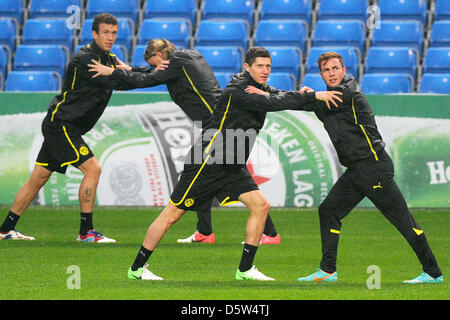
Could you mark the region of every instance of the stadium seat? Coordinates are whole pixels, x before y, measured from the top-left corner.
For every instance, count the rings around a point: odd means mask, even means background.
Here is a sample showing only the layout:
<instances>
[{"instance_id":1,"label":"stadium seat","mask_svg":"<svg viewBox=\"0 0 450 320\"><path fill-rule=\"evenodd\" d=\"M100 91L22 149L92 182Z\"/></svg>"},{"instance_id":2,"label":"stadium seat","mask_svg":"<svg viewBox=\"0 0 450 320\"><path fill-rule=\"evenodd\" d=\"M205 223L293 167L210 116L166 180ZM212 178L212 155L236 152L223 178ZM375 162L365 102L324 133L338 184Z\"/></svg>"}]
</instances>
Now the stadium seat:
<instances>
[{"instance_id":1,"label":"stadium seat","mask_svg":"<svg viewBox=\"0 0 450 320\"><path fill-rule=\"evenodd\" d=\"M380 12L382 20L415 20L420 22L424 26L426 25L427 9L427 2L423 0L379 0L378 5Z\"/></svg>"},{"instance_id":2,"label":"stadium seat","mask_svg":"<svg viewBox=\"0 0 450 320\"><path fill-rule=\"evenodd\" d=\"M50 71L11 71L8 75L5 82L5 91L57 91L61 90L61 79L57 72Z\"/></svg>"},{"instance_id":3,"label":"stadium seat","mask_svg":"<svg viewBox=\"0 0 450 320\"><path fill-rule=\"evenodd\" d=\"M126 48L123 46L115 44L111 49L110 52L116 55L119 59L125 63L129 62L128 61L128 54ZM80 48L86 45L87 44L81 44L77 45L74 51L74 53L78 52Z\"/></svg>"},{"instance_id":4,"label":"stadium seat","mask_svg":"<svg viewBox=\"0 0 450 320\"><path fill-rule=\"evenodd\" d=\"M309 24L311 19L311 13L312 9L310 0L263 0L262 3L260 13L260 20L281 19L297 19L302 20Z\"/></svg>"},{"instance_id":5,"label":"stadium seat","mask_svg":"<svg viewBox=\"0 0 450 320\"><path fill-rule=\"evenodd\" d=\"M389 94L408 93L412 92L413 81L411 75L404 73L383 73L369 74L365 73L363 77L361 83L361 90L366 94Z\"/></svg>"},{"instance_id":6,"label":"stadium seat","mask_svg":"<svg viewBox=\"0 0 450 320\"><path fill-rule=\"evenodd\" d=\"M254 41L255 46L291 46L298 47L302 52L306 52L306 44L308 32L308 28L305 22L300 20L261 20L258 25L255 32Z\"/></svg>"},{"instance_id":7,"label":"stadium seat","mask_svg":"<svg viewBox=\"0 0 450 320\"><path fill-rule=\"evenodd\" d=\"M168 92L167 86L166 84L162 84L152 87L138 88L130 90L126 91L128 92L136 92L140 93L145 92Z\"/></svg>"},{"instance_id":8,"label":"stadium seat","mask_svg":"<svg viewBox=\"0 0 450 320\"><path fill-rule=\"evenodd\" d=\"M363 23L366 23L368 15L367 13L368 5L368 0L354 0L350 1L346 0L321 0L320 5L318 12L318 20L329 19L350 19L355 20L355 19L363 21Z\"/></svg>"},{"instance_id":9,"label":"stadium seat","mask_svg":"<svg viewBox=\"0 0 450 320\"><path fill-rule=\"evenodd\" d=\"M366 35L365 37L365 26L360 20L318 20L313 37L313 46L355 46L360 52L362 56L364 52Z\"/></svg>"},{"instance_id":10,"label":"stadium seat","mask_svg":"<svg viewBox=\"0 0 450 320\"><path fill-rule=\"evenodd\" d=\"M6 75L7 71L9 71L10 67L10 63L11 58L9 49L8 49L4 46L0 46L0 72L3 76Z\"/></svg>"},{"instance_id":11,"label":"stadium seat","mask_svg":"<svg viewBox=\"0 0 450 320\"><path fill-rule=\"evenodd\" d=\"M127 51L127 55L131 50L132 46L134 42L134 24L130 22L130 20L126 18L118 18L118 22L119 26L118 35L115 44L124 46ZM93 19L86 19L83 23L82 29L80 33L80 44L88 44L93 40L92 35L92 27Z\"/></svg>"},{"instance_id":12,"label":"stadium seat","mask_svg":"<svg viewBox=\"0 0 450 320\"><path fill-rule=\"evenodd\" d=\"M15 49L16 37L18 34L18 29L16 24L13 20L9 18L4 18L6 19L0 19L0 45L7 45L12 53Z\"/></svg>"},{"instance_id":13,"label":"stadium seat","mask_svg":"<svg viewBox=\"0 0 450 320\"><path fill-rule=\"evenodd\" d=\"M253 24L254 0L206 0L203 7L203 18L201 18L205 20L216 19L240 19L244 20L248 22L250 26Z\"/></svg>"},{"instance_id":14,"label":"stadium seat","mask_svg":"<svg viewBox=\"0 0 450 320\"><path fill-rule=\"evenodd\" d=\"M159 18L184 18L190 20L192 25L195 25L196 21L196 0L146 0L144 8L144 19Z\"/></svg>"},{"instance_id":15,"label":"stadium seat","mask_svg":"<svg viewBox=\"0 0 450 320\"><path fill-rule=\"evenodd\" d=\"M106 12L112 14L117 17L130 18L136 26L137 25L139 8L138 4L138 0L90 0L87 2L87 6L86 10L87 14L86 19L93 19L97 15Z\"/></svg>"},{"instance_id":16,"label":"stadium seat","mask_svg":"<svg viewBox=\"0 0 450 320\"><path fill-rule=\"evenodd\" d=\"M307 73L304 77L300 86L300 88L306 86L311 88L315 90L316 91L326 91L327 87L325 83L322 79L319 73Z\"/></svg>"},{"instance_id":17,"label":"stadium seat","mask_svg":"<svg viewBox=\"0 0 450 320\"><path fill-rule=\"evenodd\" d=\"M234 46L221 47L215 46L199 46L195 47L202 55L209 64L214 72L223 72L238 73L242 71L243 59L243 52L238 47Z\"/></svg>"},{"instance_id":18,"label":"stadium seat","mask_svg":"<svg viewBox=\"0 0 450 320\"><path fill-rule=\"evenodd\" d=\"M69 54L66 48L61 45L19 45L15 53L15 57L13 66L13 70L18 71L55 71L62 77L64 76L66 65L68 61Z\"/></svg>"},{"instance_id":19,"label":"stadium seat","mask_svg":"<svg viewBox=\"0 0 450 320\"><path fill-rule=\"evenodd\" d=\"M416 48L420 54L422 50L423 32L423 28L420 22L416 21L381 21L380 28L378 29L374 28L372 39L372 46L399 46Z\"/></svg>"},{"instance_id":20,"label":"stadium seat","mask_svg":"<svg viewBox=\"0 0 450 320\"><path fill-rule=\"evenodd\" d=\"M276 89L281 90L292 91L296 89L296 80L294 76L290 73L280 72L272 72L269 77L267 83L271 86L275 87Z\"/></svg>"},{"instance_id":21,"label":"stadium seat","mask_svg":"<svg viewBox=\"0 0 450 320\"><path fill-rule=\"evenodd\" d=\"M346 74L353 77L358 80L359 76L359 70L360 58L359 51L354 47L312 47L309 52L309 54L306 63L306 73L320 73L319 66L318 68L317 61L322 53L331 51L339 53L344 59L344 64L346 68Z\"/></svg>"},{"instance_id":22,"label":"stadium seat","mask_svg":"<svg viewBox=\"0 0 450 320\"><path fill-rule=\"evenodd\" d=\"M450 47L430 47L427 52L424 61L424 68L423 73L450 73Z\"/></svg>"},{"instance_id":23,"label":"stadium seat","mask_svg":"<svg viewBox=\"0 0 450 320\"><path fill-rule=\"evenodd\" d=\"M422 79L420 83L419 90L420 93L425 93L446 94L450 94L450 73L435 74L431 73L424 73Z\"/></svg>"},{"instance_id":24,"label":"stadium seat","mask_svg":"<svg viewBox=\"0 0 450 320\"><path fill-rule=\"evenodd\" d=\"M366 73L409 73L415 80L419 59L418 54L416 50L411 48L385 47L371 47L366 58L365 68Z\"/></svg>"},{"instance_id":25,"label":"stadium seat","mask_svg":"<svg viewBox=\"0 0 450 320\"><path fill-rule=\"evenodd\" d=\"M249 32L248 25L243 21L231 21L202 20L198 26L196 44L198 46L240 46L245 52L247 49Z\"/></svg>"},{"instance_id":26,"label":"stadium seat","mask_svg":"<svg viewBox=\"0 0 450 320\"><path fill-rule=\"evenodd\" d=\"M448 20L443 21L437 21L433 24L431 33L430 44L431 47L450 47L450 20Z\"/></svg>"},{"instance_id":27,"label":"stadium seat","mask_svg":"<svg viewBox=\"0 0 450 320\"><path fill-rule=\"evenodd\" d=\"M44 44L48 45L58 44L66 46L70 52L73 50L74 30L67 28L66 23L66 19L28 19L24 25L22 40L22 44Z\"/></svg>"},{"instance_id":28,"label":"stadium seat","mask_svg":"<svg viewBox=\"0 0 450 320\"><path fill-rule=\"evenodd\" d=\"M172 42L176 46L180 49L185 48L190 48L191 38L191 25L188 19L145 19L142 23L138 36L138 44L147 44L151 39L158 38L164 38Z\"/></svg>"},{"instance_id":29,"label":"stadium seat","mask_svg":"<svg viewBox=\"0 0 450 320\"><path fill-rule=\"evenodd\" d=\"M228 84L232 79L232 73L228 72L214 72L216 78L219 83L219 84L222 89L223 90Z\"/></svg>"},{"instance_id":30,"label":"stadium seat","mask_svg":"<svg viewBox=\"0 0 450 320\"><path fill-rule=\"evenodd\" d=\"M294 75L296 82L300 75L300 70L303 59L302 52L296 47L265 47L271 53L272 63L271 72L284 73L290 73Z\"/></svg>"},{"instance_id":31,"label":"stadium seat","mask_svg":"<svg viewBox=\"0 0 450 320\"><path fill-rule=\"evenodd\" d=\"M436 0L435 7L434 17L434 21L446 20L450 20L450 2L447 0Z\"/></svg>"},{"instance_id":32,"label":"stadium seat","mask_svg":"<svg viewBox=\"0 0 450 320\"><path fill-rule=\"evenodd\" d=\"M136 67L149 67L148 63L144 60L144 55L146 47L146 45L136 45L134 49L133 53L131 57L131 66Z\"/></svg>"},{"instance_id":33,"label":"stadium seat","mask_svg":"<svg viewBox=\"0 0 450 320\"><path fill-rule=\"evenodd\" d=\"M18 25L22 24L23 20L24 5L24 1L22 0L11 0L7 1L0 1L0 18L10 18L14 19L17 23Z\"/></svg>"},{"instance_id":34,"label":"stadium seat","mask_svg":"<svg viewBox=\"0 0 450 320\"><path fill-rule=\"evenodd\" d=\"M81 0L31 0L29 7L29 14L28 18L33 18L31 19L40 18L66 18L70 16L74 12L66 12L70 6L76 6L81 9L82 7Z\"/></svg>"}]
</instances>

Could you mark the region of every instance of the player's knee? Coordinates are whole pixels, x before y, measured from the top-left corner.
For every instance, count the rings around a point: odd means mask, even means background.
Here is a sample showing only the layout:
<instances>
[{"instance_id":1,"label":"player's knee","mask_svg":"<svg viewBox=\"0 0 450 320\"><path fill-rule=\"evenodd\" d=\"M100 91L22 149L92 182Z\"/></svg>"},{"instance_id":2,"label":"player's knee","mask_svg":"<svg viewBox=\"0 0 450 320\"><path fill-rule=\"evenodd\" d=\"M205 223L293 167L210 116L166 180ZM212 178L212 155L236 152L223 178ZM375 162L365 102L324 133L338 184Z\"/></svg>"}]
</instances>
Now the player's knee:
<instances>
[{"instance_id":1,"label":"player's knee","mask_svg":"<svg viewBox=\"0 0 450 320\"><path fill-rule=\"evenodd\" d=\"M324 203L321 203L318 208L319 216L327 216L331 215L331 211L329 207Z\"/></svg>"}]
</instances>

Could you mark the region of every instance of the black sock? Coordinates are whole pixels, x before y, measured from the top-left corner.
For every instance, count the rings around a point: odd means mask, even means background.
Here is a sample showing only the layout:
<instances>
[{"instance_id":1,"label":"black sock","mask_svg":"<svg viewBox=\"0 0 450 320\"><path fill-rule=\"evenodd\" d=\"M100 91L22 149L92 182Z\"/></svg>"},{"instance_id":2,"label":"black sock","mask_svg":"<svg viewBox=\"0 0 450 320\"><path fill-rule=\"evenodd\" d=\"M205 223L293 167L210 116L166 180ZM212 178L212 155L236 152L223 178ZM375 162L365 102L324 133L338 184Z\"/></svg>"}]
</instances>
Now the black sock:
<instances>
[{"instance_id":1,"label":"black sock","mask_svg":"<svg viewBox=\"0 0 450 320\"><path fill-rule=\"evenodd\" d=\"M9 212L4 221L4 222L0 228L0 232L5 233L9 232L10 230L15 229L17 223L20 217L21 216L17 215L11 211L9 211Z\"/></svg>"},{"instance_id":2,"label":"black sock","mask_svg":"<svg viewBox=\"0 0 450 320\"><path fill-rule=\"evenodd\" d=\"M268 215L265 223L264 234L270 236L270 237L274 237L278 234L273 223L271 218L270 215Z\"/></svg>"},{"instance_id":3,"label":"black sock","mask_svg":"<svg viewBox=\"0 0 450 320\"><path fill-rule=\"evenodd\" d=\"M131 268L132 271L136 271L137 269L141 268L145 265L153 251L147 249L143 246L142 245L139 251Z\"/></svg>"},{"instance_id":4,"label":"black sock","mask_svg":"<svg viewBox=\"0 0 450 320\"><path fill-rule=\"evenodd\" d=\"M258 247L250 245L246 243L244 245L241 261L239 267L240 272L244 272L250 269L251 269Z\"/></svg>"},{"instance_id":5,"label":"black sock","mask_svg":"<svg viewBox=\"0 0 450 320\"><path fill-rule=\"evenodd\" d=\"M81 212L80 234L82 235L86 235L89 230L93 229L93 213L85 213Z\"/></svg>"}]
</instances>

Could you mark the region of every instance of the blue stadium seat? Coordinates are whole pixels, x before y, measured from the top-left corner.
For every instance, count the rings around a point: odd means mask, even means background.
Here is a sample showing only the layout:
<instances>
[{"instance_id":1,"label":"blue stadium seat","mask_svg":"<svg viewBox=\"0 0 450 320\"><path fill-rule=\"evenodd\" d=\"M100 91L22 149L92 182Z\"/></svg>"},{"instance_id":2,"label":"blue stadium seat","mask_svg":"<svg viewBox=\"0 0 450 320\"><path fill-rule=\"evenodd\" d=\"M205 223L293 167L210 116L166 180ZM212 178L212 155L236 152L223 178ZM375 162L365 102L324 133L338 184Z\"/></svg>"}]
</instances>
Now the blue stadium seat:
<instances>
[{"instance_id":1,"label":"blue stadium seat","mask_svg":"<svg viewBox=\"0 0 450 320\"><path fill-rule=\"evenodd\" d=\"M198 46L194 48L200 52L211 67L214 72L223 72L238 73L242 71L243 59L243 53L238 47L234 46L221 47L217 46Z\"/></svg>"},{"instance_id":2,"label":"blue stadium seat","mask_svg":"<svg viewBox=\"0 0 450 320\"><path fill-rule=\"evenodd\" d=\"M192 25L195 25L196 19L196 0L146 0L144 8L144 19L157 18L184 18L190 20Z\"/></svg>"},{"instance_id":3,"label":"blue stadium seat","mask_svg":"<svg viewBox=\"0 0 450 320\"><path fill-rule=\"evenodd\" d=\"M7 71L9 71L10 67L10 61L11 59L10 52L5 46L1 46L0 49L0 72L3 76L6 75Z\"/></svg>"},{"instance_id":4,"label":"blue stadium seat","mask_svg":"<svg viewBox=\"0 0 450 320\"><path fill-rule=\"evenodd\" d=\"M320 5L318 12L318 20L329 19L350 19L355 20L355 19L363 21L363 23L366 23L368 15L367 13L368 5L368 0L350 0L352 1L344 0L321 0Z\"/></svg>"},{"instance_id":5,"label":"blue stadium seat","mask_svg":"<svg viewBox=\"0 0 450 320\"><path fill-rule=\"evenodd\" d=\"M130 20L126 18L118 18L118 22L119 26L118 35L115 44L121 45L125 47L127 51L127 55L130 51L134 41L133 37L134 35L134 24L130 22ZM85 44L89 43L93 40L92 35L92 27L93 19L85 19L80 34L80 44Z\"/></svg>"},{"instance_id":6,"label":"blue stadium seat","mask_svg":"<svg viewBox=\"0 0 450 320\"><path fill-rule=\"evenodd\" d=\"M126 48L123 46L115 44L111 49L110 52L116 55L119 59L125 63L127 63L128 59L128 54ZM86 45L87 44L81 44L77 45L74 51L74 53L78 52L80 48Z\"/></svg>"},{"instance_id":7,"label":"blue stadium seat","mask_svg":"<svg viewBox=\"0 0 450 320\"><path fill-rule=\"evenodd\" d=\"M146 19L142 22L140 30L138 36L138 44L147 44L151 40L155 38L164 38L172 42L176 46L180 49L185 48L190 48L191 34L191 25L187 19L181 19Z\"/></svg>"},{"instance_id":8,"label":"blue stadium seat","mask_svg":"<svg viewBox=\"0 0 450 320\"><path fill-rule=\"evenodd\" d=\"M427 2L423 0L379 0L378 5L380 12L382 20L415 20L421 22L424 27L426 25L427 7Z\"/></svg>"},{"instance_id":9,"label":"blue stadium seat","mask_svg":"<svg viewBox=\"0 0 450 320\"><path fill-rule=\"evenodd\" d=\"M311 18L311 13L312 9L310 0L264 0L262 3L260 13L260 20L279 19L298 19L303 20L309 25Z\"/></svg>"},{"instance_id":10,"label":"blue stadium seat","mask_svg":"<svg viewBox=\"0 0 450 320\"><path fill-rule=\"evenodd\" d=\"M0 19L0 45L7 45L12 53L15 49L15 45L16 37L18 34L18 29L16 24L13 20L9 18L4 18L6 19Z\"/></svg>"},{"instance_id":11,"label":"blue stadium seat","mask_svg":"<svg viewBox=\"0 0 450 320\"><path fill-rule=\"evenodd\" d=\"M365 25L359 20L318 20L313 37L313 46L352 46L357 47L361 54L364 52L366 35Z\"/></svg>"},{"instance_id":12,"label":"blue stadium seat","mask_svg":"<svg viewBox=\"0 0 450 320\"><path fill-rule=\"evenodd\" d=\"M429 73L424 73L422 79L420 83L419 90L420 93L425 93L446 94L450 94L450 73L443 73L439 74Z\"/></svg>"},{"instance_id":13,"label":"blue stadium seat","mask_svg":"<svg viewBox=\"0 0 450 320\"><path fill-rule=\"evenodd\" d=\"M228 84L232 79L232 73L228 72L214 72L216 78L219 83L219 84L222 89L223 90Z\"/></svg>"},{"instance_id":14,"label":"blue stadium seat","mask_svg":"<svg viewBox=\"0 0 450 320\"><path fill-rule=\"evenodd\" d=\"M272 63L271 72L281 73L289 73L294 75L296 82L300 75L300 70L301 64L303 60L302 52L296 47L265 47L271 53Z\"/></svg>"},{"instance_id":15,"label":"blue stadium seat","mask_svg":"<svg viewBox=\"0 0 450 320\"><path fill-rule=\"evenodd\" d=\"M87 9L86 7L87 14L86 18L93 19L97 15L101 13L107 12L114 15L118 18L120 17L127 18L131 19L135 25L137 25L138 19L138 15L139 9L138 0L89 0L87 3Z\"/></svg>"},{"instance_id":16,"label":"blue stadium seat","mask_svg":"<svg viewBox=\"0 0 450 320\"><path fill-rule=\"evenodd\" d=\"M243 21L230 21L202 20L198 26L196 46L230 46L232 45L241 47L245 52L247 49L249 32L248 25Z\"/></svg>"},{"instance_id":17,"label":"blue stadium seat","mask_svg":"<svg viewBox=\"0 0 450 320\"><path fill-rule=\"evenodd\" d=\"M423 73L450 73L450 47L430 47L427 52L424 61L424 68Z\"/></svg>"},{"instance_id":18,"label":"blue stadium seat","mask_svg":"<svg viewBox=\"0 0 450 320\"><path fill-rule=\"evenodd\" d=\"M433 47L450 47L450 20L447 20L443 21L437 21L433 23L430 41L430 46Z\"/></svg>"},{"instance_id":19,"label":"blue stadium seat","mask_svg":"<svg viewBox=\"0 0 450 320\"><path fill-rule=\"evenodd\" d=\"M59 75L55 72L49 71L10 71L6 79L5 86L5 91L57 91L61 90L61 79Z\"/></svg>"},{"instance_id":20,"label":"blue stadium seat","mask_svg":"<svg viewBox=\"0 0 450 320\"><path fill-rule=\"evenodd\" d=\"M136 92L140 93L147 92L168 92L167 86L166 84L163 84L159 85L152 87L138 88L127 91L129 92Z\"/></svg>"},{"instance_id":21,"label":"blue stadium seat","mask_svg":"<svg viewBox=\"0 0 450 320\"><path fill-rule=\"evenodd\" d=\"M296 89L296 80L294 76L290 73L280 72L272 72L269 76L267 83L271 86L275 87L276 89L281 90L292 91Z\"/></svg>"},{"instance_id":22,"label":"blue stadium seat","mask_svg":"<svg viewBox=\"0 0 450 320\"><path fill-rule=\"evenodd\" d=\"M366 94L389 94L408 93L412 92L413 81L411 75L404 73L377 73L375 74L364 74L361 83L361 90Z\"/></svg>"},{"instance_id":23,"label":"blue stadium seat","mask_svg":"<svg viewBox=\"0 0 450 320\"><path fill-rule=\"evenodd\" d=\"M307 73L304 77L300 86L300 88L306 86L311 88L315 90L316 91L326 91L327 87L325 83L322 79L319 73Z\"/></svg>"},{"instance_id":24,"label":"blue stadium seat","mask_svg":"<svg viewBox=\"0 0 450 320\"><path fill-rule=\"evenodd\" d=\"M131 66L136 67L149 67L148 63L144 60L144 55L146 47L146 45L136 45L134 49L133 53L131 57Z\"/></svg>"},{"instance_id":25,"label":"blue stadium seat","mask_svg":"<svg viewBox=\"0 0 450 320\"><path fill-rule=\"evenodd\" d=\"M67 47L69 51L73 51L74 30L69 29L66 25L66 19L29 19L25 22L24 26L22 38L22 44L44 44L48 45L53 44L58 44L63 45Z\"/></svg>"},{"instance_id":26,"label":"blue stadium seat","mask_svg":"<svg viewBox=\"0 0 450 320\"><path fill-rule=\"evenodd\" d=\"M64 76L65 70L69 55L67 49L61 45L19 45L15 53L15 57L13 66L13 70L18 71L55 71L62 77Z\"/></svg>"},{"instance_id":27,"label":"blue stadium seat","mask_svg":"<svg viewBox=\"0 0 450 320\"><path fill-rule=\"evenodd\" d=\"M309 52L309 54L306 63L306 73L320 73L319 66L318 68L317 61L322 53L331 51L336 52L340 54L344 60L344 64L346 68L346 72L347 76L351 76L356 79L360 78L359 77L359 66L361 58L358 50L354 47L312 47Z\"/></svg>"},{"instance_id":28,"label":"blue stadium seat","mask_svg":"<svg viewBox=\"0 0 450 320\"><path fill-rule=\"evenodd\" d=\"M30 4L29 13L29 18L35 19L36 18L48 18L52 17L57 18L65 18L69 17L72 13L67 13L68 8L71 6L76 6L81 9L82 7L81 0L31 0Z\"/></svg>"},{"instance_id":29,"label":"blue stadium seat","mask_svg":"<svg viewBox=\"0 0 450 320\"><path fill-rule=\"evenodd\" d=\"M444 20L450 20L450 1L446 0L436 0L435 7L434 19L435 21Z\"/></svg>"},{"instance_id":30,"label":"blue stadium seat","mask_svg":"<svg viewBox=\"0 0 450 320\"><path fill-rule=\"evenodd\" d=\"M216 0L212 1L208 0L204 2L203 11L203 19L207 20L212 19L224 18L227 19L242 19L246 21L251 25L253 24L254 0Z\"/></svg>"},{"instance_id":31,"label":"blue stadium seat","mask_svg":"<svg viewBox=\"0 0 450 320\"><path fill-rule=\"evenodd\" d=\"M372 46L399 46L416 48L420 54L422 50L423 32L423 28L420 22L416 21L381 21L381 27L378 29L375 28L373 32L372 42Z\"/></svg>"},{"instance_id":32,"label":"blue stadium seat","mask_svg":"<svg viewBox=\"0 0 450 320\"><path fill-rule=\"evenodd\" d=\"M261 20L258 25L255 32L254 41L255 46L291 46L298 47L303 52L305 52L308 32L308 28L305 22L301 20Z\"/></svg>"},{"instance_id":33,"label":"blue stadium seat","mask_svg":"<svg viewBox=\"0 0 450 320\"><path fill-rule=\"evenodd\" d=\"M18 24L22 24L23 20L24 2L23 0L11 0L7 1L0 1L0 18L11 18L15 20Z\"/></svg>"},{"instance_id":34,"label":"blue stadium seat","mask_svg":"<svg viewBox=\"0 0 450 320\"><path fill-rule=\"evenodd\" d=\"M419 59L418 53L415 49L403 47L404 48L392 47L371 47L367 56L365 65L366 73L409 73L415 80Z\"/></svg>"}]
</instances>

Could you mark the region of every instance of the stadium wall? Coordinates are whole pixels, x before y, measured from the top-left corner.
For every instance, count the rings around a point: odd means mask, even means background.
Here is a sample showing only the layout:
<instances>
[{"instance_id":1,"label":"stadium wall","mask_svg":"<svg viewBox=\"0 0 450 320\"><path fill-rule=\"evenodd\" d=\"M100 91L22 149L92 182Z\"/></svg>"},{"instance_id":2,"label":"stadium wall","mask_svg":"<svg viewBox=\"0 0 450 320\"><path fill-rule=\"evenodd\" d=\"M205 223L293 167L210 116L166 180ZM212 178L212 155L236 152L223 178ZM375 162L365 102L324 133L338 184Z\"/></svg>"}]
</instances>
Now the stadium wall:
<instances>
[{"instance_id":1,"label":"stadium wall","mask_svg":"<svg viewBox=\"0 0 450 320\"><path fill-rule=\"evenodd\" d=\"M183 166L184 156L199 132L185 115L172 101L168 93L114 93L110 102L110 106L92 131L85 135L85 139L102 165L102 172L97 199L98 205L136 206L161 206L166 204ZM396 170L396 180L410 207L450 207L449 187L450 181L450 95L374 95L367 96L376 116L379 129L387 145L387 150L393 158ZM317 207L329 191L335 181L345 168L339 164L334 150L322 125L312 113L291 111L268 114L264 129L259 136L247 165L255 180L274 207ZM0 204L10 205L17 190L27 179L34 165L34 161L42 141L40 126L49 102L55 93L19 93L5 92L0 94ZM56 205L78 204L77 193L82 176L76 168L69 168L66 175L54 174L35 200L35 204ZM364 200L359 206L373 206L368 200Z\"/></svg>"}]
</instances>

